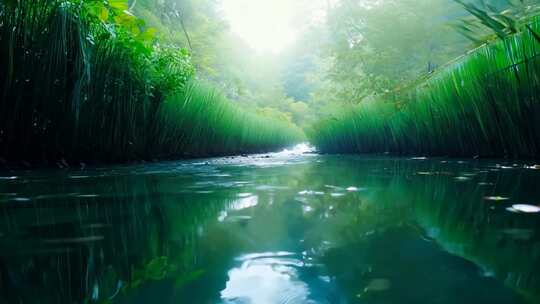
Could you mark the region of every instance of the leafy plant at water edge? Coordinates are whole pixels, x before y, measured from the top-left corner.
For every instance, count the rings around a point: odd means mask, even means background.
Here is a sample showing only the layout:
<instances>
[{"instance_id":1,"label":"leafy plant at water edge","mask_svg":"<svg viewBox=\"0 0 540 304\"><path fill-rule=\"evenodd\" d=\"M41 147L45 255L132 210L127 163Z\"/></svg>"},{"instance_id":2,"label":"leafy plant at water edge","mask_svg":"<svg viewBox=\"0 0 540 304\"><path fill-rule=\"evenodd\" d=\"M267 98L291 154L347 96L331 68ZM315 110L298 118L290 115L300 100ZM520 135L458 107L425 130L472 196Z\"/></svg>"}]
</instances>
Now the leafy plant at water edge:
<instances>
[{"instance_id":1,"label":"leafy plant at water edge","mask_svg":"<svg viewBox=\"0 0 540 304\"><path fill-rule=\"evenodd\" d=\"M502 39L509 35L516 34L525 28L532 18L540 12L540 6L535 1L519 0L509 0L508 3L509 8L502 10L495 6L488 3L484 0L481 1L482 5L467 2L463 0L453 0L457 3L464 7L465 10L471 14L471 17L464 18L456 27L463 35L478 45L497 38Z\"/></svg>"}]
</instances>

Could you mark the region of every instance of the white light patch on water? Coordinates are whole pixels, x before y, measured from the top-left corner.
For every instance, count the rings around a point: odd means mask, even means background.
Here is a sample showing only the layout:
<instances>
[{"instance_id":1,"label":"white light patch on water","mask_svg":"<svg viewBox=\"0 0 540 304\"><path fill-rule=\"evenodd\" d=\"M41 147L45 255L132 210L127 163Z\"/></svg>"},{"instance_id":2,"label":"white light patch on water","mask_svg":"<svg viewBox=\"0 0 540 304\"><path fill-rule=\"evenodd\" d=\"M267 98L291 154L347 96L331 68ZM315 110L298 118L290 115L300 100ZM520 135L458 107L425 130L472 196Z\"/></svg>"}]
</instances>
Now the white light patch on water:
<instances>
[{"instance_id":1,"label":"white light patch on water","mask_svg":"<svg viewBox=\"0 0 540 304\"><path fill-rule=\"evenodd\" d=\"M320 191L304 190L297 193L300 195L324 195L324 192Z\"/></svg>"},{"instance_id":2,"label":"white light patch on water","mask_svg":"<svg viewBox=\"0 0 540 304\"><path fill-rule=\"evenodd\" d=\"M507 208L507 210L513 212L533 213L537 213L540 212L540 208L539 206L524 204L515 204L510 207L514 210L508 210L510 208Z\"/></svg>"},{"instance_id":3,"label":"white light patch on water","mask_svg":"<svg viewBox=\"0 0 540 304\"><path fill-rule=\"evenodd\" d=\"M314 208L308 205L303 205L302 208L304 214L312 212L314 209Z\"/></svg>"},{"instance_id":4,"label":"white light patch on water","mask_svg":"<svg viewBox=\"0 0 540 304\"><path fill-rule=\"evenodd\" d=\"M231 209L237 210L241 210L253 207L257 205L258 203L258 196L253 195L255 196L244 197L233 202Z\"/></svg>"},{"instance_id":5,"label":"white light patch on water","mask_svg":"<svg viewBox=\"0 0 540 304\"><path fill-rule=\"evenodd\" d=\"M307 284L300 280L296 267L301 267L303 262L295 258L286 252L280 252L276 253L267 253L246 255L237 260L243 261L240 266L232 269L228 272L228 279L225 289L221 291L221 297L225 303L248 303L265 304L288 303L311 303L308 299L310 293Z\"/></svg>"},{"instance_id":6,"label":"white light patch on water","mask_svg":"<svg viewBox=\"0 0 540 304\"><path fill-rule=\"evenodd\" d=\"M328 276L319 276L320 279L325 282L329 283L331 282L331 278Z\"/></svg>"},{"instance_id":7,"label":"white light patch on water","mask_svg":"<svg viewBox=\"0 0 540 304\"><path fill-rule=\"evenodd\" d=\"M223 222L227 217L228 213L225 211L221 211L218 217L218 221L221 222Z\"/></svg>"},{"instance_id":8,"label":"white light patch on water","mask_svg":"<svg viewBox=\"0 0 540 304\"><path fill-rule=\"evenodd\" d=\"M31 201L31 199L26 197L18 197L10 199L11 201L22 202L26 202Z\"/></svg>"},{"instance_id":9,"label":"white light patch on water","mask_svg":"<svg viewBox=\"0 0 540 304\"><path fill-rule=\"evenodd\" d=\"M76 196L79 198L95 198L100 196L97 194L81 194Z\"/></svg>"},{"instance_id":10,"label":"white light patch on water","mask_svg":"<svg viewBox=\"0 0 540 304\"><path fill-rule=\"evenodd\" d=\"M302 143L297 145L290 149L286 149L276 154L287 155L297 155L316 152L316 149L308 143Z\"/></svg>"}]
</instances>

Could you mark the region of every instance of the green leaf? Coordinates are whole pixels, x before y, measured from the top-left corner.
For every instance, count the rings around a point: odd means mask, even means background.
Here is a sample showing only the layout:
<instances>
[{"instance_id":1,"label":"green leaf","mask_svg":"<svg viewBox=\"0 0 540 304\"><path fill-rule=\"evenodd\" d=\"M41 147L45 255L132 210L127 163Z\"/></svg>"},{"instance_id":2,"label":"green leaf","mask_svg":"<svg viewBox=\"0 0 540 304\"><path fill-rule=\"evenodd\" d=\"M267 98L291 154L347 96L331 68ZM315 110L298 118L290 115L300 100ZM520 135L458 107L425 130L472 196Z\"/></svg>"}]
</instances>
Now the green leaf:
<instances>
[{"instance_id":1,"label":"green leaf","mask_svg":"<svg viewBox=\"0 0 540 304\"><path fill-rule=\"evenodd\" d=\"M158 31L156 28L149 28L147 29L139 35L139 38L144 41L147 42L152 42L155 38Z\"/></svg>"},{"instance_id":2,"label":"green leaf","mask_svg":"<svg viewBox=\"0 0 540 304\"><path fill-rule=\"evenodd\" d=\"M120 14L122 15L115 16L114 19L116 24L123 26L129 27L133 24L132 23L136 21L136 17L126 14Z\"/></svg>"},{"instance_id":3,"label":"green leaf","mask_svg":"<svg viewBox=\"0 0 540 304\"><path fill-rule=\"evenodd\" d=\"M109 18L109 10L107 8L103 7L102 7L99 13L99 18L102 22L106 22Z\"/></svg>"},{"instance_id":4,"label":"green leaf","mask_svg":"<svg viewBox=\"0 0 540 304\"><path fill-rule=\"evenodd\" d=\"M129 8L128 4L128 0L109 0L108 2L110 7L117 10L121 10L123 11L128 9Z\"/></svg>"}]
</instances>

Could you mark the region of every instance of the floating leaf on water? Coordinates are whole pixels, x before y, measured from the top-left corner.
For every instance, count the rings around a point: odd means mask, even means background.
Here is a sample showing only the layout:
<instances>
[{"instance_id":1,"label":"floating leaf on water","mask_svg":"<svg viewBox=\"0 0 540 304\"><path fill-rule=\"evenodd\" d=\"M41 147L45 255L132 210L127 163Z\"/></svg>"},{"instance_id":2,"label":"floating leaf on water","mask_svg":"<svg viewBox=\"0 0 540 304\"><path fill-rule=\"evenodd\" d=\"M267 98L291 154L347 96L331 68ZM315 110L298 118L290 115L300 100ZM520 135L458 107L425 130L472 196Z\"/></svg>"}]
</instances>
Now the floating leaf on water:
<instances>
[{"instance_id":1,"label":"floating leaf on water","mask_svg":"<svg viewBox=\"0 0 540 304\"><path fill-rule=\"evenodd\" d=\"M491 201L506 201L510 199L511 198L499 196L486 196L485 198L484 196L484 200Z\"/></svg>"}]
</instances>

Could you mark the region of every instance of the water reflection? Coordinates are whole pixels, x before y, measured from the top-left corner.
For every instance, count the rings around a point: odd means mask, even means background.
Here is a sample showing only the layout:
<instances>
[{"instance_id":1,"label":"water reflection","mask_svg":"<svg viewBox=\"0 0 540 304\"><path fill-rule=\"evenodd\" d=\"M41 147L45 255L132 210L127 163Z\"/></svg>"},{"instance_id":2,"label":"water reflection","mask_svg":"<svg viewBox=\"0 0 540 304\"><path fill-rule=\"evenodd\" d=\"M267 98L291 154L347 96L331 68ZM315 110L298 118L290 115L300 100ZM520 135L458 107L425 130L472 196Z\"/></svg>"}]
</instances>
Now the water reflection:
<instances>
[{"instance_id":1,"label":"water reflection","mask_svg":"<svg viewBox=\"0 0 540 304\"><path fill-rule=\"evenodd\" d=\"M540 190L537 186L540 171L533 165L486 161L464 161L418 158L407 159L342 156L319 156L296 151L286 151L277 154L203 160L194 162L172 162L140 166L123 166L72 171L3 172L0 183L0 303L88 303L367 303L539 303L540 276L534 272L540 265L540 206Z\"/></svg>"},{"instance_id":2,"label":"water reflection","mask_svg":"<svg viewBox=\"0 0 540 304\"><path fill-rule=\"evenodd\" d=\"M303 261L296 257L294 253L284 252L273 253L251 254L242 256L236 259L242 264L228 272L228 280L226 284L226 288L221 292L221 297L225 303L249 303L272 304L299 303L316 303L308 300L309 296L309 286L299 278L299 271L304 265Z\"/></svg>"}]
</instances>

